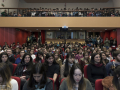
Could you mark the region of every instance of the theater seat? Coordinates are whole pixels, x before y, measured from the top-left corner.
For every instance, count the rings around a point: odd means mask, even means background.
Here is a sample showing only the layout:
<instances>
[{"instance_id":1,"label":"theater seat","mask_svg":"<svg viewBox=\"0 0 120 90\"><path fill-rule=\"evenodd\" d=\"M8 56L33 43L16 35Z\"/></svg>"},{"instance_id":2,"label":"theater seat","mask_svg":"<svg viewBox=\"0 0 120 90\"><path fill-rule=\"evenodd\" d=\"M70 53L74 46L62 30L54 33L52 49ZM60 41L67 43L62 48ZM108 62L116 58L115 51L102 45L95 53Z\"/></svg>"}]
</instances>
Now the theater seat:
<instances>
[{"instance_id":1,"label":"theater seat","mask_svg":"<svg viewBox=\"0 0 120 90\"><path fill-rule=\"evenodd\" d=\"M64 78L63 78L60 83L61 86L62 82L66 79Z\"/></svg>"},{"instance_id":2,"label":"theater seat","mask_svg":"<svg viewBox=\"0 0 120 90\"><path fill-rule=\"evenodd\" d=\"M53 90L54 90L54 80L52 78L48 78L51 79L53 82Z\"/></svg>"},{"instance_id":3,"label":"theater seat","mask_svg":"<svg viewBox=\"0 0 120 90\"><path fill-rule=\"evenodd\" d=\"M104 79L98 79L97 81L96 79L95 86L95 90L103 90L102 80Z\"/></svg>"},{"instance_id":4,"label":"theater seat","mask_svg":"<svg viewBox=\"0 0 120 90\"><path fill-rule=\"evenodd\" d=\"M88 79L87 72L87 66L89 65L85 65L84 68L84 77Z\"/></svg>"},{"instance_id":5,"label":"theater seat","mask_svg":"<svg viewBox=\"0 0 120 90\"><path fill-rule=\"evenodd\" d=\"M21 83L21 79L19 77L11 76L11 78L16 80L18 83L18 90L20 90Z\"/></svg>"},{"instance_id":6,"label":"theater seat","mask_svg":"<svg viewBox=\"0 0 120 90\"><path fill-rule=\"evenodd\" d=\"M17 66L17 64L13 64L13 71L12 75L14 75L15 70Z\"/></svg>"}]
</instances>

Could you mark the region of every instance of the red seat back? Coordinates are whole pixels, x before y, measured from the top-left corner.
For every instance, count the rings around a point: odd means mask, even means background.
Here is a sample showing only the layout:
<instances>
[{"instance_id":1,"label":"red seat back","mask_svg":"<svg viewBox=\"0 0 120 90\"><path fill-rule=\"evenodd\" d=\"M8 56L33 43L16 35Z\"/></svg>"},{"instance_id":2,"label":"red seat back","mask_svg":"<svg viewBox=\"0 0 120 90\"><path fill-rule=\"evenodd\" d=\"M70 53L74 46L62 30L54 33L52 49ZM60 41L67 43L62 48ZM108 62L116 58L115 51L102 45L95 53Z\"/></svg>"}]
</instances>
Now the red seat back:
<instances>
[{"instance_id":1,"label":"red seat back","mask_svg":"<svg viewBox=\"0 0 120 90\"><path fill-rule=\"evenodd\" d=\"M89 65L85 65L84 68L84 77L88 79L87 72L87 66Z\"/></svg>"},{"instance_id":2,"label":"red seat back","mask_svg":"<svg viewBox=\"0 0 120 90\"><path fill-rule=\"evenodd\" d=\"M64 78L63 78L60 83L61 86L62 82L66 79Z\"/></svg>"},{"instance_id":3,"label":"red seat back","mask_svg":"<svg viewBox=\"0 0 120 90\"><path fill-rule=\"evenodd\" d=\"M95 90L103 90L102 80L104 79L99 79L95 81Z\"/></svg>"},{"instance_id":4,"label":"red seat back","mask_svg":"<svg viewBox=\"0 0 120 90\"><path fill-rule=\"evenodd\" d=\"M54 80L52 78L48 78L51 79L53 82L53 90L54 90Z\"/></svg>"},{"instance_id":5,"label":"red seat back","mask_svg":"<svg viewBox=\"0 0 120 90\"><path fill-rule=\"evenodd\" d=\"M15 70L17 66L17 64L13 64L13 73L12 74L14 75Z\"/></svg>"},{"instance_id":6,"label":"red seat back","mask_svg":"<svg viewBox=\"0 0 120 90\"><path fill-rule=\"evenodd\" d=\"M21 83L21 79L19 77L11 76L11 78L16 80L18 83L18 90L20 90Z\"/></svg>"}]
</instances>

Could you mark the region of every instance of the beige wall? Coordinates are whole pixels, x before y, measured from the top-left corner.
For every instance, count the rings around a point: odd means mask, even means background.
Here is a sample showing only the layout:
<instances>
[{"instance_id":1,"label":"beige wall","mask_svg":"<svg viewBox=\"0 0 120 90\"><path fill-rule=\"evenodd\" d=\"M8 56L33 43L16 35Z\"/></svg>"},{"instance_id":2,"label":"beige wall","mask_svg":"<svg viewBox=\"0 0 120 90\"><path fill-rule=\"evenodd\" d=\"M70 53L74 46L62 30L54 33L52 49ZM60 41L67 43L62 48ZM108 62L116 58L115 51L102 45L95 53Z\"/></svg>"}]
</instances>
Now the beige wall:
<instances>
[{"instance_id":1,"label":"beige wall","mask_svg":"<svg viewBox=\"0 0 120 90\"><path fill-rule=\"evenodd\" d=\"M19 5L20 9L21 7L28 8L37 8L41 7L46 8L64 8L65 6L64 7L65 3L27 3L23 0L20 0ZM75 7L84 8L98 8L102 7L100 8L107 7L113 7L113 1L111 0L109 2L105 3L69 3L65 4L67 5L67 8L77 8Z\"/></svg>"},{"instance_id":2,"label":"beige wall","mask_svg":"<svg viewBox=\"0 0 120 90\"><path fill-rule=\"evenodd\" d=\"M112 28L120 28L120 17L0 17L0 27L61 27L65 25L69 27L90 27L94 28L92 27L98 28L96 27L100 28L102 27L103 28L109 27Z\"/></svg>"},{"instance_id":3,"label":"beige wall","mask_svg":"<svg viewBox=\"0 0 120 90\"><path fill-rule=\"evenodd\" d=\"M116 7L120 7L120 0L113 0L113 6Z\"/></svg>"}]
</instances>

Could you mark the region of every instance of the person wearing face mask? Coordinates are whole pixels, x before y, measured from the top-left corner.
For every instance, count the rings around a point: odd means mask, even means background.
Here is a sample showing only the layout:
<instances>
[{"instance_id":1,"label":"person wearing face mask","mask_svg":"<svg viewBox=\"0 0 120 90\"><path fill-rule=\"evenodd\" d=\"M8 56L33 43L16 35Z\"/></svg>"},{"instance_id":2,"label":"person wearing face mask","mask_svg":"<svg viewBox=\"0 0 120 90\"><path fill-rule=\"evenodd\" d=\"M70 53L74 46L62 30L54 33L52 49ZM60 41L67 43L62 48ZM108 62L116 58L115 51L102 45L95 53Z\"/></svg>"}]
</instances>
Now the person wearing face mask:
<instances>
[{"instance_id":1,"label":"person wearing face mask","mask_svg":"<svg viewBox=\"0 0 120 90\"><path fill-rule=\"evenodd\" d=\"M110 76L108 75L113 75L113 72L116 66L120 65L120 51L115 51L113 54L113 55L115 59L115 61L111 62L109 62L106 66L107 75Z\"/></svg>"},{"instance_id":2,"label":"person wearing face mask","mask_svg":"<svg viewBox=\"0 0 120 90\"><path fill-rule=\"evenodd\" d=\"M20 63L18 64L14 73L14 76L20 77L21 81L21 90L22 90L22 88L27 79L30 77L31 72L33 65L33 63L32 58L30 54L26 53L26 55L25 53Z\"/></svg>"},{"instance_id":3,"label":"person wearing face mask","mask_svg":"<svg viewBox=\"0 0 120 90\"><path fill-rule=\"evenodd\" d=\"M109 60L107 58L105 53L103 51L100 55L102 59L102 63L106 66L109 62Z\"/></svg>"},{"instance_id":4,"label":"person wearing face mask","mask_svg":"<svg viewBox=\"0 0 120 90\"><path fill-rule=\"evenodd\" d=\"M89 81L89 80L83 77L83 72L82 74L81 67L78 65L80 64L74 64L74 66L73 64L69 74L65 80L64 80L60 86L59 90L93 90L93 89L90 82Z\"/></svg>"},{"instance_id":5,"label":"person wearing face mask","mask_svg":"<svg viewBox=\"0 0 120 90\"><path fill-rule=\"evenodd\" d=\"M62 79L68 76L69 72L71 68L74 63L74 59L75 61L74 56L75 58L74 54L68 53L66 57L66 59L65 64L62 65L60 71L61 79Z\"/></svg>"},{"instance_id":6,"label":"person wearing face mask","mask_svg":"<svg viewBox=\"0 0 120 90\"><path fill-rule=\"evenodd\" d=\"M91 61L87 68L87 71L88 79L91 83L94 88L95 86L95 81L98 79L102 79L106 77L107 75L105 67L102 63L102 61L100 55L96 53L94 53L93 55L92 53Z\"/></svg>"},{"instance_id":7,"label":"person wearing face mask","mask_svg":"<svg viewBox=\"0 0 120 90\"><path fill-rule=\"evenodd\" d=\"M102 80L103 90L109 90L107 89L112 90L120 90L120 65L119 65L117 66L116 66L115 70L114 68L113 76L108 76Z\"/></svg>"},{"instance_id":8,"label":"person wearing face mask","mask_svg":"<svg viewBox=\"0 0 120 90\"><path fill-rule=\"evenodd\" d=\"M9 62L8 58L9 58L7 53L6 52L2 52L4 53L1 53L0 58L0 63L6 63L9 67L11 72L11 76L13 72L13 66L11 62Z\"/></svg>"},{"instance_id":9,"label":"person wearing face mask","mask_svg":"<svg viewBox=\"0 0 120 90\"><path fill-rule=\"evenodd\" d=\"M33 66L32 71L30 77L30 78L24 85L23 90L53 90L53 84L51 79L50 81L49 77L48 79L45 71L44 65L40 63L37 63Z\"/></svg>"}]
</instances>

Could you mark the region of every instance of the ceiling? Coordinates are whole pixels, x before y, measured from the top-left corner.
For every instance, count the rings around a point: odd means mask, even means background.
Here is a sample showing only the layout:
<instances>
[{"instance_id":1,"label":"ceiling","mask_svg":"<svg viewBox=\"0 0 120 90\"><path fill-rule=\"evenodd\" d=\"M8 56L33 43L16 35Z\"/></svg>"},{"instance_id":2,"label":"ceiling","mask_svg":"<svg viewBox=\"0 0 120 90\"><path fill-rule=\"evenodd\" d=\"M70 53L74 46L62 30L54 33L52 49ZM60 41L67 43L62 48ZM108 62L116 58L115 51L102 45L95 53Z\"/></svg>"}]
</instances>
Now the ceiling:
<instances>
[{"instance_id":1,"label":"ceiling","mask_svg":"<svg viewBox=\"0 0 120 90\"><path fill-rule=\"evenodd\" d=\"M51 30L55 30L59 31L61 29L58 27L23 27L21 28L22 27L16 29L18 29L27 31L36 32L40 32L42 30L46 30L50 31ZM93 28L95 27L91 28L87 28L83 27L84 28L76 27L69 27L68 30L81 30L79 31L87 30L87 32L103 32L107 30L113 30L117 28Z\"/></svg>"},{"instance_id":2,"label":"ceiling","mask_svg":"<svg viewBox=\"0 0 120 90\"><path fill-rule=\"evenodd\" d=\"M24 0L28 3L99 3L108 2L110 0Z\"/></svg>"}]
</instances>

